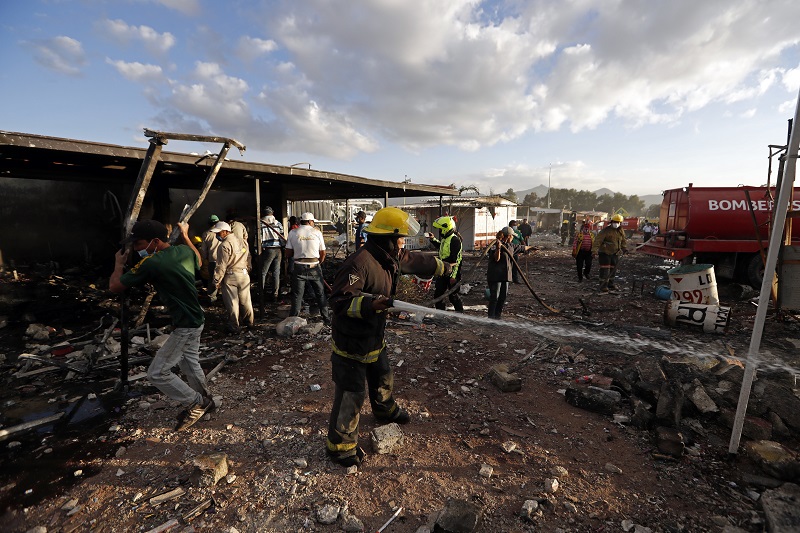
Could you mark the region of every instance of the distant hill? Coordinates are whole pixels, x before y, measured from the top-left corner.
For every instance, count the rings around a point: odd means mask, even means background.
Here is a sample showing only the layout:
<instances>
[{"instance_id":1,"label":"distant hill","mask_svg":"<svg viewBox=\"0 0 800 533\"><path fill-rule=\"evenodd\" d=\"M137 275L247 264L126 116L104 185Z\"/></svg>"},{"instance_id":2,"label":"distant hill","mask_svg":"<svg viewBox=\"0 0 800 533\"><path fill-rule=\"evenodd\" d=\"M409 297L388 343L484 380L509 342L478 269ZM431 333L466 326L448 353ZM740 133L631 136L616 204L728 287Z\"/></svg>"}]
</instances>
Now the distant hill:
<instances>
[{"instance_id":1,"label":"distant hill","mask_svg":"<svg viewBox=\"0 0 800 533\"><path fill-rule=\"evenodd\" d=\"M526 190L515 191L519 202L522 202L527 195L532 192L536 193L538 198L545 198L548 192L548 187L544 185L540 185ZM650 194L648 195L639 195L639 197L645 204L645 209L653 204L661 204L662 198L662 194ZM598 196L606 194L613 196L615 192L607 188L602 188L592 192ZM409 200L409 203L416 203L435 199L439 197L429 196L431 197L420 197ZM403 205L405 199L401 198L390 198L389 205ZM504 194L504 192L495 192L495 194Z\"/></svg>"},{"instance_id":2,"label":"distant hill","mask_svg":"<svg viewBox=\"0 0 800 533\"><path fill-rule=\"evenodd\" d=\"M544 185L539 185L529 189L518 191L514 190L520 202L530 193L532 192L536 193L537 197L542 198L546 196L548 191L548 187ZM649 194L647 195L638 195L641 200L645 202L645 208L653 204L661 204L662 198L662 194ZM608 188L603 188L593 191L597 196L601 196L605 194L612 196L616 193Z\"/></svg>"},{"instance_id":3,"label":"distant hill","mask_svg":"<svg viewBox=\"0 0 800 533\"><path fill-rule=\"evenodd\" d=\"M642 195L638 197L645 203L645 209L651 205L656 204L661 205L663 197L661 194L651 194L649 195Z\"/></svg>"}]
</instances>

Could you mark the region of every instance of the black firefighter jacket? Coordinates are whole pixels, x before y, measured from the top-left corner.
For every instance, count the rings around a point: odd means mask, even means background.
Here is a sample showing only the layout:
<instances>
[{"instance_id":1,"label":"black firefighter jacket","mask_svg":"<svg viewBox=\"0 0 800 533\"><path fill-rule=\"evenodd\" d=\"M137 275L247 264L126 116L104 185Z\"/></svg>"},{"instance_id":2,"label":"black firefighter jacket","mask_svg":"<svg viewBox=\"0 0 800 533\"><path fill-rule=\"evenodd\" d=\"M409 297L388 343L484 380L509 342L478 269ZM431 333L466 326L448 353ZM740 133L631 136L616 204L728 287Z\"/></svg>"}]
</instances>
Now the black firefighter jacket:
<instances>
[{"instance_id":1,"label":"black firefighter jacket","mask_svg":"<svg viewBox=\"0 0 800 533\"><path fill-rule=\"evenodd\" d=\"M384 336L386 321L386 312L376 313L372 308L373 296L384 296L390 298L395 294L400 274L414 274L425 277L449 274L450 266L435 256L401 250L397 261L368 239L365 245L348 258L337 272L329 301L332 311L332 348L334 353L364 363L374 363L385 346Z\"/></svg>"}]
</instances>

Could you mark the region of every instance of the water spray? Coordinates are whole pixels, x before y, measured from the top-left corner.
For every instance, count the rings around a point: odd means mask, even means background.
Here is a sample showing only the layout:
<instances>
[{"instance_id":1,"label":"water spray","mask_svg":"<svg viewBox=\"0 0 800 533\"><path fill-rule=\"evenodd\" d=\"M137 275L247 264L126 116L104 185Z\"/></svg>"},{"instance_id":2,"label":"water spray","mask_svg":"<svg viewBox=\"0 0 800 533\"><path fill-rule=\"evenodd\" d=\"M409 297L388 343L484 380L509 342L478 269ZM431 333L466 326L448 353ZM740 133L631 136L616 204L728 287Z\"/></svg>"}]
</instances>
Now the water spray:
<instances>
[{"instance_id":1,"label":"water spray","mask_svg":"<svg viewBox=\"0 0 800 533\"><path fill-rule=\"evenodd\" d=\"M688 355L698 359L706 358L735 360L745 363L746 359L733 356L727 352L715 353L708 350L708 343L699 341L681 341L680 345L668 342L644 338L636 338L621 334L610 335L572 326L545 322L537 323L488 318L426 307L394 299L390 308L385 312L402 311L415 314L420 320L427 314L432 314L436 317L446 318L454 323L466 323L477 324L494 328L499 327L518 329L552 340L561 341L578 341L582 344L599 344L612 345L615 351L633 354L644 352L650 352L683 357ZM794 367L781 361L775 354L764 352L774 358L773 362L759 361L759 367L763 369L784 370L794 371Z\"/></svg>"}]
</instances>

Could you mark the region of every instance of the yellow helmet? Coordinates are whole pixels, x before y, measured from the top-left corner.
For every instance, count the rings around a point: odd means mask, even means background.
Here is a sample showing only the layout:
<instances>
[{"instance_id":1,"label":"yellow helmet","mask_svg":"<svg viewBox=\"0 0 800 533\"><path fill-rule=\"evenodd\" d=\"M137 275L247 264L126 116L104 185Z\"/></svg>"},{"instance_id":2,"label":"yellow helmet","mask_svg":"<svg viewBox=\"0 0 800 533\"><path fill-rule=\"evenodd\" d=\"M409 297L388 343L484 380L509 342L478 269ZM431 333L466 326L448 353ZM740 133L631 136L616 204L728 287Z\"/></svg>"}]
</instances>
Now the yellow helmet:
<instances>
[{"instance_id":1,"label":"yellow helmet","mask_svg":"<svg viewBox=\"0 0 800 533\"><path fill-rule=\"evenodd\" d=\"M623 218L621 214L614 214L611 219L612 222L619 222L619 223L623 222Z\"/></svg>"},{"instance_id":2,"label":"yellow helmet","mask_svg":"<svg viewBox=\"0 0 800 533\"><path fill-rule=\"evenodd\" d=\"M369 224L363 231L368 234L375 235L392 235L400 237L415 236L419 231L420 227L418 222L406 212L396 207L386 207L377 211Z\"/></svg>"},{"instance_id":3,"label":"yellow helmet","mask_svg":"<svg viewBox=\"0 0 800 533\"><path fill-rule=\"evenodd\" d=\"M202 244L202 238L199 236L194 236L192 239L192 241L195 245L200 244Z\"/></svg>"},{"instance_id":4,"label":"yellow helmet","mask_svg":"<svg viewBox=\"0 0 800 533\"><path fill-rule=\"evenodd\" d=\"M446 234L455 229L455 220L450 216L443 216L436 219L433 223L433 227L439 229Z\"/></svg>"}]
</instances>

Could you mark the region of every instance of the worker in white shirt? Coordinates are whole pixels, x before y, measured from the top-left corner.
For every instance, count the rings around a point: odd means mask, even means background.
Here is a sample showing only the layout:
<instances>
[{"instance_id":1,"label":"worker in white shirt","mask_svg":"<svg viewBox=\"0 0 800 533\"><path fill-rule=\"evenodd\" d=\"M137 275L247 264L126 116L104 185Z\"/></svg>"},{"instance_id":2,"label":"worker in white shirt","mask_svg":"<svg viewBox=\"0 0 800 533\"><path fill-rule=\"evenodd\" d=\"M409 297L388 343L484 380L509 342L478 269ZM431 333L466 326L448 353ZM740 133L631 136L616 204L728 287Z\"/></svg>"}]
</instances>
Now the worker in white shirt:
<instances>
[{"instance_id":1,"label":"worker in white shirt","mask_svg":"<svg viewBox=\"0 0 800 533\"><path fill-rule=\"evenodd\" d=\"M330 325L330 312L324 287L321 265L325 258L326 250L322 233L314 227L315 221L313 213L307 212L300 215L300 226L289 233L286 245L286 257L294 260L291 274L291 305L290 316L299 316L305 290L307 284L312 289L324 323Z\"/></svg>"}]
</instances>

